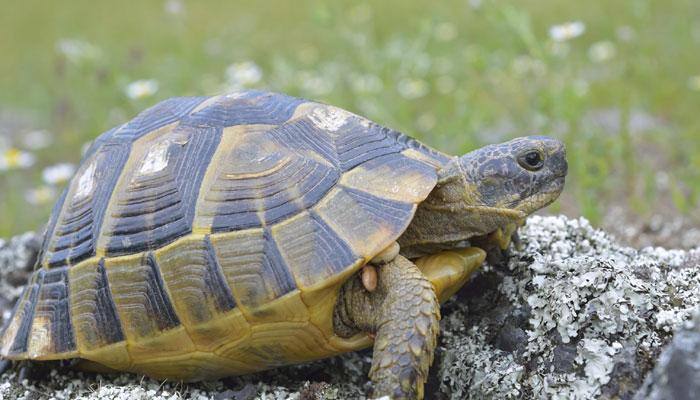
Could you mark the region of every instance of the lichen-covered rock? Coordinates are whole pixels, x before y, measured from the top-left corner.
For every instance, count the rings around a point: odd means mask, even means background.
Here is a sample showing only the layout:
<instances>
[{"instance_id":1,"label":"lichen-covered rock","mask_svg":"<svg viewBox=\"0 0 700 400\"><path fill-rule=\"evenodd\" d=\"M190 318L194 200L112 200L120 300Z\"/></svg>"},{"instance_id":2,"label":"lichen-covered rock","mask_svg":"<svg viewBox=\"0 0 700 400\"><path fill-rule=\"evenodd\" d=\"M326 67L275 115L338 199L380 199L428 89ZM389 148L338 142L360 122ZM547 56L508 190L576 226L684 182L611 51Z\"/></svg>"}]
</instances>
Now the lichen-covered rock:
<instances>
[{"instance_id":1,"label":"lichen-covered rock","mask_svg":"<svg viewBox=\"0 0 700 400\"><path fill-rule=\"evenodd\" d=\"M522 249L512 249L510 256L500 263L488 265L453 299L444 305L441 340L426 388L427 399L494 398L633 398L676 329L687 323L693 310L700 302L700 253L648 248L640 251L618 245L610 236L592 228L584 219L572 220L563 217L532 217L521 231ZM162 399L358 399L366 392L371 351L363 351L327 360L214 382L189 385L157 382L126 374L110 377L44 368L34 370L28 380L18 384L15 371L0 377L0 400L21 398ZM679 335L661 359L639 395L657 399L684 389L677 385L689 383L666 378L682 365L700 365L699 339L695 343ZM17 239L0 247L0 288L9 301L18 293L16 280L7 279L15 270L28 271L19 259L31 260L31 256L11 256L31 253L37 245L27 246L24 254L17 246L33 241Z\"/></svg>"},{"instance_id":2,"label":"lichen-covered rock","mask_svg":"<svg viewBox=\"0 0 700 400\"><path fill-rule=\"evenodd\" d=\"M676 333L671 343L662 353L655 368L648 376L643 386L636 395L635 400L664 400L668 399L681 400L690 400L700 398L700 309L697 309L692 320L685 325L684 329Z\"/></svg>"},{"instance_id":3,"label":"lichen-covered rock","mask_svg":"<svg viewBox=\"0 0 700 400\"><path fill-rule=\"evenodd\" d=\"M700 270L692 253L649 247L640 251L618 245L605 232L594 230L584 219L572 220L561 217L533 217L522 232L523 248L514 252L503 265L486 268L452 304L442 347L451 355L438 366L442 391L449 398L630 398L641 384L647 371L653 366L662 347L669 341L674 330L690 317L692 311L700 302ZM464 332L453 329L462 321Z\"/></svg>"},{"instance_id":4,"label":"lichen-covered rock","mask_svg":"<svg viewBox=\"0 0 700 400\"><path fill-rule=\"evenodd\" d=\"M4 324L9 315L12 306L21 293L22 289L30 274L42 241L36 234L30 232L14 237L9 242L0 238L0 320Z\"/></svg>"}]
</instances>

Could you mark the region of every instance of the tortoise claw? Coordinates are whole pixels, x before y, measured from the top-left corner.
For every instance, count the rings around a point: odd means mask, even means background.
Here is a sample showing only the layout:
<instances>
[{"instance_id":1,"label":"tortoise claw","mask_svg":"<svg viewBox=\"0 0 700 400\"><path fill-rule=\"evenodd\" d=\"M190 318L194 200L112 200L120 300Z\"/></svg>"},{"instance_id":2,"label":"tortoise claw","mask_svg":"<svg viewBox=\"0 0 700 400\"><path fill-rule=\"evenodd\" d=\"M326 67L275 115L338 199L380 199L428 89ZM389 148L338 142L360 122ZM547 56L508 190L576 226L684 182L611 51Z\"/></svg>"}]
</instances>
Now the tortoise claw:
<instances>
[{"instance_id":1,"label":"tortoise claw","mask_svg":"<svg viewBox=\"0 0 700 400\"><path fill-rule=\"evenodd\" d=\"M522 251L524 249L523 244L523 243L520 238L518 229L516 229L513 233L511 237L511 241L514 246L518 251Z\"/></svg>"},{"instance_id":2,"label":"tortoise claw","mask_svg":"<svg viewBox=\"0 0 700 400\"><path fill-rule=\"evenodd\" d=\"M21 382L25 380L28 380L32 371L32 366L29 362L23 361L19 363L17 378L19 382Z\"/></svg>"}]
</instances>

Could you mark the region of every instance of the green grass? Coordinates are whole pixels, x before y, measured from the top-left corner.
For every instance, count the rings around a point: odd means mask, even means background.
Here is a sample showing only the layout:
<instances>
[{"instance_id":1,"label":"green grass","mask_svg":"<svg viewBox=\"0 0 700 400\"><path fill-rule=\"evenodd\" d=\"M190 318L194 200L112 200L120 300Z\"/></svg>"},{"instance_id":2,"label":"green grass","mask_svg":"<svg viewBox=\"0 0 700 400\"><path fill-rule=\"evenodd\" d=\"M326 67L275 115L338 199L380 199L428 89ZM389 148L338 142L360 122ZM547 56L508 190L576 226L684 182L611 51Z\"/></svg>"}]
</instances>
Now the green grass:
<instances>
[{"instance_id":1,"label":"green grass","mask_svg":"<svg viewBox=\"0 0 700 400\"><path fill-rule=\"evenodd\" d=\"M660 205L697 217L700 188L700 91L691 78L700 74L700 8L695 0L649 1L443 1L321 2L199 1L185 2L183 14L169 14L161 1L94 2L90 1L0 0L0 114L12 120L19 115L28 121L16 128L0 119L0 135L6 135L5 143L22 149L21 137L29 127L50 130L55 142L48 148L34 151L38 161L32 168L0 172L0 237L39 227L46 220L52 204L27 205L24 192L40 185L42 168L60 162L78 163L82 144L158 101L171 96L213 94L226 90L226 69L231 63L252 61L262 69L262 80L252 85L332 103L419 138L441 150L460 154L483 144L534 133L554 135L567 141L571 171L561 208L600 221L611 204L621 204L643 217ZM550 26L569 21L583 21L585 34L558 45L547 35ZM134 101L125 95L124 87L138 79L157 79L160 89L152 96ZM57 50L58 42L75 38L95 48L95 55L74 60ZM612 44L616 53L608 60L596 63L589 54L592 45L603 40ZM620 123L604 123L611 118Z\"/></svg>"}]
</instances>

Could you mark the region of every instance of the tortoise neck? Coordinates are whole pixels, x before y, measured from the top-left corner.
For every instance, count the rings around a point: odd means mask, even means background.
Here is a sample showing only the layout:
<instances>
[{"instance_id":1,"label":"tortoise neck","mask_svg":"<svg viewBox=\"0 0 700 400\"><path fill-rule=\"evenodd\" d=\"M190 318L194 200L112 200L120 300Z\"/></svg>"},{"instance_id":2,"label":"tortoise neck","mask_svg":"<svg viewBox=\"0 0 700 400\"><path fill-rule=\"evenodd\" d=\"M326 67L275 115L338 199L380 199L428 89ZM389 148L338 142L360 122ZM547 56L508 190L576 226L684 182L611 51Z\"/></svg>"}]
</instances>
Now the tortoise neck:
<instances>
[{"instance_id":1,"label":"tortoise neck","mask_svg":"<svg viewBox=\"0 0 700 400\"><path fill-rule=\"evenodd\" d=\"M465 247L469 245L467 241L470 237L487 234L494 231L506 223L505 216L500 214L489 207L482 206L476 190L469 182L456 156L439 173L439 180L437 185L425 200L419 204L413 219L409 226L398 240L401 247L401 254L408 258L414 258L446 250Z\"/></svg>"}]
</instances>

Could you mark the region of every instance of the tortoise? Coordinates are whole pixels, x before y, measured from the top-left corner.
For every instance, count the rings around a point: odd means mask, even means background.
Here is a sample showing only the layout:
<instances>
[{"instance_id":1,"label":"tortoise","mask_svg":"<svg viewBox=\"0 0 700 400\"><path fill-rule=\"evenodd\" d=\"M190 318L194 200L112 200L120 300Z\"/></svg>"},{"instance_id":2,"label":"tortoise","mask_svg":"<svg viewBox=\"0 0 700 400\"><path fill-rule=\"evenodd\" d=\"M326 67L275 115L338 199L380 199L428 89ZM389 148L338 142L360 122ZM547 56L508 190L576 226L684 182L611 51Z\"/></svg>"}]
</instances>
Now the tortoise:
<instances>
[{"instance_id":1,"label":"tortoise","mask_svg":"<svg viewBox=\"0 0 700 400\"><path fill-rule=\"evenodd\" d=\"M410 137L339 108L278 93L251 90L211 97L183 97L164 100L126 123L101 134L88 149L75 174L52 211L34 273L0 339L0 356L8 360L82 360L82 367L126 371L163 379L194 381L248 373L326 357L375 345L370 375L374 396L420 399L436 344L440 304L456 292L484 259L484 250L469 246L469 239L489 235L502 245L524 217L554 201L563 189L567 167L564 145L556 139L540 136L522 137L499 145L490 145L458 157L439 152Z\"/></svg>"}]
</instances>

